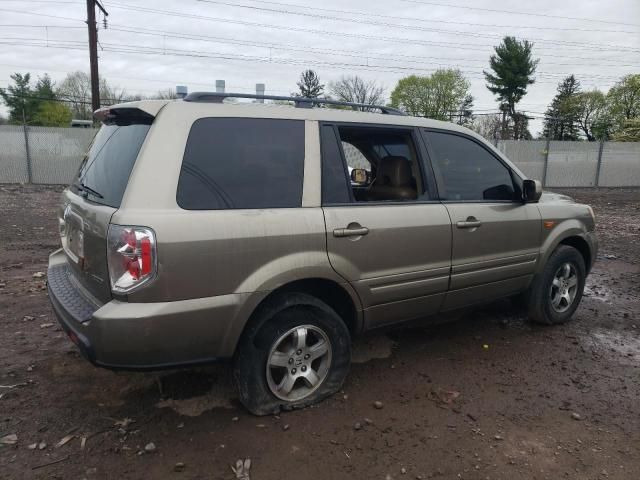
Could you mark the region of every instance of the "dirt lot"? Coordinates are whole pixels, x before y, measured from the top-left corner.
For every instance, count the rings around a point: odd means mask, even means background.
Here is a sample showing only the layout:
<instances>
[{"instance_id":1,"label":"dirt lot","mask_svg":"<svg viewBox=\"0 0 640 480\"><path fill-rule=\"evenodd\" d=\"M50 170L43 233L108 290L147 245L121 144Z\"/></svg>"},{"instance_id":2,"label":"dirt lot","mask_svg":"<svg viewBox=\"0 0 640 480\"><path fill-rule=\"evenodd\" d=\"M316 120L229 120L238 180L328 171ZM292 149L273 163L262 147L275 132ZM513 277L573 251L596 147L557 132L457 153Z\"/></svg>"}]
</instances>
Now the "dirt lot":
<instances>
[{"instance_id":1,"label":"dirt lot","mask_svg":"<svg viewBox=\"0 0 640 480\"><path fill-rule=\"evenodd\" d=\"M87 479L123 478L236 479L230 467L238 459L251 458L251 479L295 478L362 479L481 479L640 478L640 189L569 190L565 192L594 206L599 222L601 253L588 284L587 294L572 324L553 328L532 327L506 301L468 315L460 321L436 327L402 329L357 340L353 367L343 392L314 408L270 417L254 418L237 405L231 385L228 365L156 374L116 373L95 368L82 359L58 326L49 307L43 277L49 252L59 247L54 210L61 188L2 186L0 192L0 437L8 444L0 445L0 477L4 479L38 478ZM374 408L373 401L382 401L382 409Z\"/></svg>"}]
</instances>

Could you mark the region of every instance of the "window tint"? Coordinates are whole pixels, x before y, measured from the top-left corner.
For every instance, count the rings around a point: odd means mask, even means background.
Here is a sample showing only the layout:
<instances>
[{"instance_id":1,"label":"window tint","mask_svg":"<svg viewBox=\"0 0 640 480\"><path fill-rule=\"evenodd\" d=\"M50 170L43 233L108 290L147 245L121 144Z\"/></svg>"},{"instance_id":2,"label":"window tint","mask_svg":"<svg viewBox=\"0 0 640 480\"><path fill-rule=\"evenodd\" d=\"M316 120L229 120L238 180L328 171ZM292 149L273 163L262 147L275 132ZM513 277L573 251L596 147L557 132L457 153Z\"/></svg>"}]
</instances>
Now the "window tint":
<instances>
[{"instance_id":1,"label":"window tint","mask_svg":"<svg viewBox=\"0 0 640 480\"><path fill-rule=\"evenodd\" d=\"M350 202L349 187L339 146L334 130L333 126L324 124L321 128L322 177L322 198L323 204L333 204L346 203Z\"/></svg>"},{"instance_id":2,"label":"window tint","mask_svg":"<svg viewBox=\"0 0 640 480\"><path fill-rule=\"evenodd\" d=\"M85 195L93 201L116 208L119 208L132 169L150 125L133 124L128 126L106 125L102 126L94 139L88 152L82 162L73 186L78 193ZM83 184L84 188L78 186Z\"/></svg>"},{"instance_id":3,"label":"window tint","mask_svg":"<svg viewBox=\"0 0 640 480\"><path fill-rule=\"evenodd\" d=\"M191 129L188 139L178 184L177 201L182 208L191 210L212 209L244 209L297 207L301 206L305 154L303 121L236 118L205 118L195 122Z\"/></svg>"},{"instance_id":4,"label":"window tint","mask_svg":"<svg viewBox=\"0 0 640 480\"><path fill-rule=\"evenodd\" d=\"M433 165L440 180L439 188L441 198L447 200L467 201L490 200L514 200L515 196L513 180L507 167L480 145L473 141L464 137L447 133L427 132L427 136L435 154Z\"/></svg>"}]
</instances>

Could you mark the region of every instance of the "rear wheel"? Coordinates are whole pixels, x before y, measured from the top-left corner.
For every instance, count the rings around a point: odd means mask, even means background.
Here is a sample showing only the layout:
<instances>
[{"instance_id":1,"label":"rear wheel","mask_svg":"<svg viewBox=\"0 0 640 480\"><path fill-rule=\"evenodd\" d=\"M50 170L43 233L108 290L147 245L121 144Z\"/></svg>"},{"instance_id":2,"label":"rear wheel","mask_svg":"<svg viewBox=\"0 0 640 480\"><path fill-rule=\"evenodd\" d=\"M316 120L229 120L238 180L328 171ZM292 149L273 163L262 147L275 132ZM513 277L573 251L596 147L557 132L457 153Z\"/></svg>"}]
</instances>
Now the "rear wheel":
<instances>
[{"instance_id":1,"label":"rear wheel","mask_svg":"<svg viewBox=\"0 0 640 480\"><path fill-rule=\"evenodd\" d=\"M279 411L304 407L320 401L339 390L348 372L351 356L350 336L346 325L333 309L314 297L304 294L291 293L264 306L242 337L236 353L234 365L234 376L238 389L240 400L249 411L257 415L273 414Z\"/></svg>"},{"instance_id":2,"label":"rear wheel","mask_svg":"<svg viewBox=\"0 0 640 480\"><path fill-rule=\"evenodd\" d=\"M528 314L530 319L538 323L550 325L564 323L571 319L581 300L584 288L586 276L586 269L583 257L575 248L565 245L561 245L553 252L539 277L531 288L528 300Z\"/></svg>"}]
</instances>

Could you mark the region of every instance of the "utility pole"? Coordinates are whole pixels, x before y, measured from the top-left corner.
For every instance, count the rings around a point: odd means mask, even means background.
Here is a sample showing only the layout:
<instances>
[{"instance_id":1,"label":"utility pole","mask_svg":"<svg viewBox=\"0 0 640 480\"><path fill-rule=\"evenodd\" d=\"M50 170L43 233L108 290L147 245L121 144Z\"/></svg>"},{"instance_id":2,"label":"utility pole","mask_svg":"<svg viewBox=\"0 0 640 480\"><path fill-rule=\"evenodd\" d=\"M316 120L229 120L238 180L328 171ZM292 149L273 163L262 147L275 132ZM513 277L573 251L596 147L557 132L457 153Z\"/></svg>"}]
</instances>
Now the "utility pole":
<instances>
[{"instance_id":1,"label":"utility pole","mask_svg":"<svg viewBox=\"0 0 640 480\"><path fill-rule=\"evenodd\" d=\"M100 107L99 74L98 69L98 64L97 45L98 41L97 36L97 27L95 13L95 7L98 6L105 16L108 16L108 12L104 8L99 2L98 0L87 0L87 20L86 22L88 27L89 41L90 67L91 89L91 96L92 110L96 112Z\"/></svg>"}]
</instances>

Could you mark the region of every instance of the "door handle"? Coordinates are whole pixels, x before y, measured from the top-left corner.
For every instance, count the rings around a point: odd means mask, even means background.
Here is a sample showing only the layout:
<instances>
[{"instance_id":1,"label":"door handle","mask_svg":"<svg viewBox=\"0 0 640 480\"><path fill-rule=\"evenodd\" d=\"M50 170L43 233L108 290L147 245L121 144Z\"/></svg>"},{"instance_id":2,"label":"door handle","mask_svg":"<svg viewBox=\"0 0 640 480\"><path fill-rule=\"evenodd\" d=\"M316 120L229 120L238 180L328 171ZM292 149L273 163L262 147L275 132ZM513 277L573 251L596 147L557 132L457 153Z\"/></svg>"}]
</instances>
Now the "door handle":
<instances>
[{"instance_id":1,"label":"door handle","mask_svg":"<svg viewBox=\"0 0 640 480\"><path fill-rule=\"evenodd\" d=\"M471 216L464 221L458 221L456 224L457 228L465 229L476 228L480 227L483 223L475 218L476 217Z\"/></svg>"},{"instance_id":2,"label":"door handle","mask_svg":"<svg viewBox=\"0 0 640 480\"><path fill-rule=\"evenodd\" d=\"M353 227L334 229L333 232L334 237L363 236L369 234L369 229L365 227Z\"/></svg>"}]
</instances>

